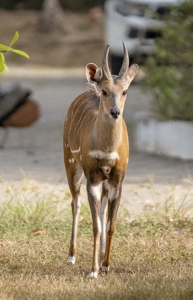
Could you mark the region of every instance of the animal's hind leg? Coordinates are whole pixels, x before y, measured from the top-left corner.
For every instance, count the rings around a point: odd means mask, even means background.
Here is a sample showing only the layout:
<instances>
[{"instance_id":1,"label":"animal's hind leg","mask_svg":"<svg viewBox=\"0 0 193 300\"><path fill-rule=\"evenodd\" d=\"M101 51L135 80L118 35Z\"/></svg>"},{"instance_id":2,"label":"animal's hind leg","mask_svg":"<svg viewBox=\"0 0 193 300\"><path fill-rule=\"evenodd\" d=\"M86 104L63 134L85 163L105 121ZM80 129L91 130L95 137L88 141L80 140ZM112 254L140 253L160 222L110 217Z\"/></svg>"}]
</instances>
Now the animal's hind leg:
<instances>
[{"instance_id":1,"label":"animal's hind leg","mask_svg":"<svg viewBox=\"0 0 193 300\"><path fill-rule=\"evenodd\" d=\"M77 236L78 220L80 209L81 204L80 201L80 191L82 180L83 173L82 169L78 163L77 163L73 160L71 160L71 164L68 160L68 166L66 166L66 170L68 181L69 186L72 196L72 200L71 204L72 208L72 215L73 219L72 226L72 231L70 245L69 250L68 263L71 264L69 263L75 264L76 250L76 240Z\"/></svg>"}]
</instances>

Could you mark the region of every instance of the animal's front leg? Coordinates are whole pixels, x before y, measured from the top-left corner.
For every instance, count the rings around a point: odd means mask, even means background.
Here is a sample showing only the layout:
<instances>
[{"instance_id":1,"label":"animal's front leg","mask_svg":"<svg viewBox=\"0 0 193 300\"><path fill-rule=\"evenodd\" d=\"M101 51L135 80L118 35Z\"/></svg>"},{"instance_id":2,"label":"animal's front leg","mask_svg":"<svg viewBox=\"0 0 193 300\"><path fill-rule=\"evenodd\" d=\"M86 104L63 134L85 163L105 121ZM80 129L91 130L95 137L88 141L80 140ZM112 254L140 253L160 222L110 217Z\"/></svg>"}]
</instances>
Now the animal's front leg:
<instances>
[{"instance_id":1,"label":"animal's front leg","mask_svg":"<svg viewBox=\"0 0 193 300\"><path fill-rule=\"evenodd\" d=\"M109 191L108 214L108 219L106 231L107 236L106 237L106 246L104 258L102 265L102 270L106 272L108 272L110 269L110 253L112 241L112 237L114 232L117 213L119 207L121 195L121 184L118 189L118 187L111 186Z\"/></svg>"},{"instance_id":2,"label":"animal's front leg","mask_svg":"<svg viewBox=\"0 0 193 300\"><path fill-rule=\"evenodd\" d=\"M104 259L106 244L106 230L107 218L108 200L108 184L107 182L103 182L102 188L101 203L101 211L100 215L101 221L101 230L102 228L101 237L100 254L100 269L102 272L102 264Z\"/></svg>"},{"instance_id":3,"label":"animal's front leg","mask_svg":"<svg viewBox=\"0 0 193 300\"><path fill-rule=\"evenodd\" d=\"M97 278L99 270L98 257L100 242L101 228L100 213L101 201L100 203L101 197L101 186L100 184L96 185L90 184L92 183L87 182L87 188L88 198L92 216L93 228L94 245L93 254L93 258L92 267L90 275L90 278Z\"/></svg>"}]
</instances>

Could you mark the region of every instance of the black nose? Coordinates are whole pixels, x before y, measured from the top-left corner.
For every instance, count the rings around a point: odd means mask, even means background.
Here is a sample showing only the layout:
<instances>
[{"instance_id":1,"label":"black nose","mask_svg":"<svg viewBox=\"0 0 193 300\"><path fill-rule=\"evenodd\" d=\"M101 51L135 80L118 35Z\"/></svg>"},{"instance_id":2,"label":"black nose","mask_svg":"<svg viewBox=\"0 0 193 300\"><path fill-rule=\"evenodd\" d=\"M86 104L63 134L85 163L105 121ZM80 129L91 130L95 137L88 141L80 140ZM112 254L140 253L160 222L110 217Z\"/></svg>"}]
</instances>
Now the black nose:
<instances>
[{"instance_id":1,"label":"black nose","mask_svg":"<svg viewBox=\"0 0 193 300\"><path fill-rule=\"evenodd\" d=\"M120 114L120 110L116 108L112 108L110 112L112 117L116 119L117 118L118 118Z\"/></svg>"}]
</instances>

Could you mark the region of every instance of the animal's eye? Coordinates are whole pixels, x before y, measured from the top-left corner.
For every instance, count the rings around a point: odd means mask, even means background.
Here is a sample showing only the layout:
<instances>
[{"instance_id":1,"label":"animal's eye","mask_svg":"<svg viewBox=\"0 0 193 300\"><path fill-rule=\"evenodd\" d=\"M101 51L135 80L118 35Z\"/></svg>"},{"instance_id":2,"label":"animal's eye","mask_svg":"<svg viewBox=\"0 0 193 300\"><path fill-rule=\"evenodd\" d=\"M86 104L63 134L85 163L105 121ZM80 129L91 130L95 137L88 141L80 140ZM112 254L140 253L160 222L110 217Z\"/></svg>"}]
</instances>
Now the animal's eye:
<instances>
[{"instance_id":1,"label":"animal's eye","mask_svg":"<svg viewBox=\"0 0 193 300\"><path fill-rule=\"evenodd\" d=\"M122 94L123 96L127 94L127 90L126 90L125 91L124 90Z\"/></svg>"},{"instance_id":2,"label":"animal's eye","mask_svg":"<svg viewBox=\"0 0 193 300\"><path fill-rule=\"evenodd\" d=\"M104 96L108 95L107 94L106 91L102 90L103 97Z\"/></svg>"}]
</instances>

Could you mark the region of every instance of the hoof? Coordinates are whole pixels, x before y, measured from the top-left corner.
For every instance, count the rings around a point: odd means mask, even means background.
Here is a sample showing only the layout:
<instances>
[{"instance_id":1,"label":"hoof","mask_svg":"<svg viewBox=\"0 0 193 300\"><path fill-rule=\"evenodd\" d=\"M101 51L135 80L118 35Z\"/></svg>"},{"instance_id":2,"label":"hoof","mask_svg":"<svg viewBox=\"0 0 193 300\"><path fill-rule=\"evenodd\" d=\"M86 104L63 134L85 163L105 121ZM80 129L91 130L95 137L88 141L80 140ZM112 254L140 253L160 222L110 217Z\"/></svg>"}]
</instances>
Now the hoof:
<instances>
[{"instance_id":1,"label":"hoof","mask_svg":"<svg viewBox=\"0 0 193 300\"><path fill-rule=\"evenodd\" d=\"M69 264L75 264L75 256L69 256L67 262Z\"/></svg>"},{"instance_id":2,"label":"hoof","mask_svg":"<svg viewBox=\"0 0 193 300\"><path fill-rule=\"evenodd\" d=\"M100 267L100 272L108 273L110 270L110 265L108 266L102 266L102 263Z\"/></svg>"},{"instance_id":3,"label":"hoof","mask_svg":"<svg viewBox=\"0 0 193 300\"><path fill-rule=\"evenodd\" d=\"M89 279L97 279L98 275L98 272L94 272L92 271L89 276Z\"/></svg>"}]
</instances>

